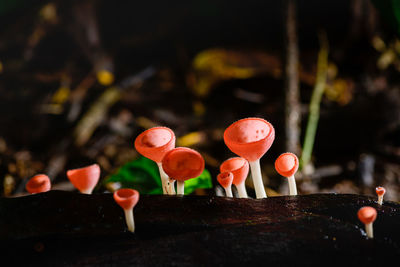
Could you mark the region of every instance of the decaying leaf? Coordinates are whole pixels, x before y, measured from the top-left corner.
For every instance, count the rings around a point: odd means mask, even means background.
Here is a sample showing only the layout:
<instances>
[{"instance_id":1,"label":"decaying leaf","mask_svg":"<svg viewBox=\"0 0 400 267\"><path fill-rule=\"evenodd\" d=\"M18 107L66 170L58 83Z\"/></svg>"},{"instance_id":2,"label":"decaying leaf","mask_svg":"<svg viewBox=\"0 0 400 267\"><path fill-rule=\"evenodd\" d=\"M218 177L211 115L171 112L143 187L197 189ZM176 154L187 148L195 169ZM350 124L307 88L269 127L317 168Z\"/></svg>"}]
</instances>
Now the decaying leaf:
<instances>
[{"instance_id":1,"label":"decaying leaf","mask_svg":"<svg viewBox=\"0 0 400 267\"><path fill-rule=\"evenodd\" d=\"M282 79L282 63L279 55L271 54L266 52L254 51L240 51L216 48L203 51L196 55L192 63L192 71L187 78L188 87L191 88L194 94L200 97L206 97L215 86L224 81L235 79L246 79L259 76L270 76L277 79ZM329 79L330 81L327 95L329 100L337 102L342 105L349 103L352 98L352 82L347 80L346 81L338 77L338 69L333 63L329 63ZM305 70L299 65L299 78L301 82L310 86L314 86L315 82L316 73ZM202 114L202 110L195 105L196 114Z\"/></svg>"},{"instance_id":2,"label":"decaying leaf","mask_svg":"<svg viewBox=\"0 0 400 267\"><path fill-rule=\"evenodd\" d=\"M324 92L326 99L327 97L330 101L334 101L341 105L345 105L349 103L352 100L353 96L353 89L354 85L352 81L343 79L337 79L332 82L332 84L327 84Z\"/></svg>"},{"instance_id":3,"label":"decaying leaf","mask_svg":"<svg viewBox=\"0 0 400 267\"><path fill-rule=\"evenodd\" d=\"M277 77L281 77L281 64L279 57L262 52L248 51L245 52L241 51L228 50L215 48L215 49L206 50L199 53L192 62L193 72L188 78L188 84L195 94L201 97L206 96L212 88L218 83L224 80L235 79L247 79L261 74L265 74Z\"/></svg>"},{"instance_id":4,"label":"decaying leaf","mask_svg":"<svg viewBox=\"0 0 400 267\"><path fill-rule=\"evenodd\" d=\"M192 132L178 138L177 141L177 145L180 146L192 146L200 143L204 141L205 141L206 137L205 133L197 131L198 132Z\"/></svg>"}]
</instances>

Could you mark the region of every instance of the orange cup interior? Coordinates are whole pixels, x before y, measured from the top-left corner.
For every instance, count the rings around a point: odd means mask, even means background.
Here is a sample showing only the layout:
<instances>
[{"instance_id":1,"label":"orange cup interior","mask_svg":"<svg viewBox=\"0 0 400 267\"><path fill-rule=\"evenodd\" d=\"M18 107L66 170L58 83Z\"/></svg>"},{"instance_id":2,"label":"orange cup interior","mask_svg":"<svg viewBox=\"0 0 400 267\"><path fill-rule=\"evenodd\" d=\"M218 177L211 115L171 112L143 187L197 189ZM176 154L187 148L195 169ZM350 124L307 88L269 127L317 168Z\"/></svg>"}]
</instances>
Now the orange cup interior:
<instances>
[{"instance_id":1,"label":"orange cup interior","mask_svg":"<svg viewBox=\"0 0 400 267\"><path fill-rule=\"evenodd\" d=\"M142 155L158 163L161 162L165 154L169 151L175 147L175 137L174 132L170 129L166 127L155 127L147 130L138 135L135 141L135 147L138 152Z\"/></svg>"}]
</instances>

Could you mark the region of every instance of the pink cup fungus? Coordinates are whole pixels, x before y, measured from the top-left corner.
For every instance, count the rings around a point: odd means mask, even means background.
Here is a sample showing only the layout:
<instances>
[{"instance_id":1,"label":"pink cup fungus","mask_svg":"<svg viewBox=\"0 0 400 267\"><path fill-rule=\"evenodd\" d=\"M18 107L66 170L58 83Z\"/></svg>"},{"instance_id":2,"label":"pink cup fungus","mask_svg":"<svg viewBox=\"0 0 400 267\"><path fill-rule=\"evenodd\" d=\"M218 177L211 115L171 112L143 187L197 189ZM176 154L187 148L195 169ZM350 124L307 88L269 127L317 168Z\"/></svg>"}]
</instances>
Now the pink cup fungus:
<instances>
[{"instance_id":1,"label":"pink cup fungus","mask_svg":"<svg viewBox=\"0 0 400 267\"><path fill-rule=\"evenodd\" d=\"M376 187L376 193L378 196L378 204L381 205L383 204L383 199L384 195L386 192L385 188L380 186L378 187Z\"/></svg>"},{"instance_id":2,"label":"pink cup fungus","mask_svg":"<svg viewBox=\"0 0 400 267\"><path fill-rule=\"evenodd\" d=\"M180 147L173 149L166 153L162 161L162 163L164 170L169 176L172 179L177 180L177 194L184 195L184 181L193 178L197 177L203 172L205 165L204 160L200 153L192 149L184 147Z\"/></svg>"},{"instance_id":3,"label":"pink cup fungus","mask_svg":"<svg viewBox=\"0 0 400 267\"><path fill-rule=\"evenodd\" d=\"M299 161L296 155L292 153L288 152L287 153L281 154L277 159L275 162L275 168L278 173L283 176L288 178L289 188L289 194L292 195L297 195L297 189L295 180L294 175L297 171L299 166Z\"/></svg>"},{"instance_id":4,"label":"pink cup fungus","mask_svg":"<svg viewBox=\"0 0 400 267\"><path fill-rule=\"evenodd\" d=\"M88 166L76 169L70 170L67 171L67 176L72 184L82 193L85 194L91 194L93 190L97 184L99 180L101 171L99 165L97 164L93 164Z\"/></svg>"},{"instance_id":5,"label":"pink cup fungus","mask_svg":"<svg viewBox=\"0 0 400 267\"><path fill-rule=\"evenodd\" d=\"M166 127L153 127L141 133L135 140L134 144L137 151L142 155L152 160L157 163L159 170L162 184L163 194L175 194L174 184L170 182L168 175L164 171L162 164L162 160L166 153L174 148L176 139L174 132L170 129Z\"/></svg>"},{"instance_id":6,"label":"pink cup fungus","mask_svg":"<svg viewBox=\"0 0 400 267\"><path fill-rule=\"evenodd\" d=\"M376 209L372 207L366 206L367 207L362 207L358 212L357 214L360 221L365 224L365 228L367 235L369 238L373 238L373 223L376 219L377 215L377 213Z\"/></svg>"},{"instance_id":7,"label":"pink cup fungus","mask_svg":"<svg viewBox=\"0 0 400 267\"><path fill-rule=\"evenodd\" d=\"M244 118L230 125L224 132L224 139L225 143L231 151L249 161L254 185L257 198L263 198L267 197L264 187L262 179L260 164L259 159L270 149L275 137L275 131L272 125L264 119L258 118Z\"/></svg>"},{"instance_id":8,"label":"pink cup fungus","mask_svg":"<svg viewBox=\"0 0 400 267\"><path fill-rule=\"evenodd\" d=\"M234 175L230 172L222 172L224 173L220 173L217 177L217 180L220 184L225 190L227 198L228 197L233 197L231 187L233 180Z\"/></svg>"},{"instance_id":9,"label":"pink cup fungus","mask_svg":"<svg viewBox=\"0 0 400 267\"><path fill-rule=\"evenodd\" d=\"M249 169L249 164L244 158L238 157L234 157L224 161L220 166L220 172L222 173L227 172L231 172L233 175L233 183L237 189L240 198L247 198L247 192L245 186L245 181L248 175Z\"/></svg>"},{"instance_id":10,"label":"pink cup fungus","mask_svg":"<svg viewBox=\"0 0 400 267\"><path fill-rule=\"evenodd\" d=\"M137 190L124 188L116 191L115 191L113 195L114 199L119 206L124 210L126 223L128 227L128 230L133 233L135 230L134 218L133 213L133 209L136 205L139 199L139 193Z\"/></svg>"},{"instance_id":11,"label":"pink cup fungus","mask_svg":"<svg viewBox=\"0 0 400 267\"><path fill-rule=\"evenodd\" d=\"M51 182L48 176L44 174L38 174L31 178L27 183L25 187L28 192L32 194L46 192L50 190L51 188Z\"/></svg>"}]
</instances>

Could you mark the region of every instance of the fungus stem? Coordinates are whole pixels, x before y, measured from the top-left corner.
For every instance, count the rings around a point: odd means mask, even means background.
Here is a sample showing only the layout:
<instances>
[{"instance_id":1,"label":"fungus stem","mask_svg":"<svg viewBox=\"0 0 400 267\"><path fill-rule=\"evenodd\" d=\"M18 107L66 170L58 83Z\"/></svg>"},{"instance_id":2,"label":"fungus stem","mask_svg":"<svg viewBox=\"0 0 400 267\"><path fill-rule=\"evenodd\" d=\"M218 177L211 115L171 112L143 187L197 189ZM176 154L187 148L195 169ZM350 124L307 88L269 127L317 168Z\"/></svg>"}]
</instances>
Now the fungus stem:
<instances>
[{"instance_id":1,"label":"fungus stem","mask_svg":"<svg viewBox=\"0 0 400 267\"><path fill-rule=\"evenodd\" d=\"M135 227L133 215L133 210L131 209L124 209L125 217L127 226L129 231L133 233L135 231Z\"/></svg>"},{"instance_id":2,"label":"fungus stem","mask_svg":"<svg viewBox=\"0 0 400 267\"><path fill-rule=\"evenodd\" d=\"M84 194L92 194L93 188L87 188L89 189L85 189L81 190L81 193Z\"/></svg>"},{"instance_id":3,"label":"fungus stem","mask_svg":"<svg viewBox=\"0 0 400 267\"><path fill-rule=\"evenodd\" d=\"M365 230L368 237L369 238L373 238L373 223L376 219L377 215L377 212L375 208L367 206L364 207L363 207L358 211L357 215L360 221L365 224Z\"/></svg>"},{"instance_id":4,"label":"fungus stem","mask_svg":"<svg viewBox=\"0 0 400 267\"><path fill-rule=\"evenodd\" d=\"M157 162L157 164L159 169L160 177L162 185L163 194L171 194L171 192L169 190L169 179L168 175L164 172L161 162Z\"/></svg>"},{"instance_id":5,"label":"fungus stem","mask_svg":"<svg viewBox=\"0 0 400 267\"><path fill-rule=\"evenodd\" d=\"M251 171L252 178L256 194L256 198L258 199L262 198L266 198L267 196L265 192L265 191L262 179L260 164L259 159L249 163Z\"/></svg>"},{"instance_id":6,"label":"fungus stem","mask_svg":"<svg viewBox=\"0 0 400 267\"><path fill-rule=\"evenodd\" d=\"M180 195L184 195L184 181L177 181L177 194Z\"/></svg>"},{"instance_id":7,"label":"fungus stem","mask_svg":"<svg viewBox=\"0 0 400 267\"><path fill-rule=\"evenodd\" d=\"M378 204L381 205L383 204L383 198L386 191L384 187L378 186L380 187L376 187L376 189L375 189L378 196Z\"/></svg>"},{"instance_id":8,"label":"fungus stem","mask_svg":"<svg viewBox=\"0 0 400 267\"><path fill-rule=\"evenodd\" d=\"M247 192L245 187L245 183L243 181L243 183L236 185L237 190L239 195L239 198L246 198L248 197Z\"/></svg>"},{"instance_id":9,"label":"fungus stem","mask_svg":"<svg viewBox=\"0 0 400 267\"><path fill-rule=\"evenodd\" d=\"M231 186L224 188L226 193L226 197L231 197L232 199L233 196L231 188Z\"/></svg>"},{"instance_id":10,"label":"fungus stem","mask_svg":"<svg viewBox=\"0 0 400 267\"><path fill-rule=\"evenodd\" d=\"M295 179L293 174L292 176L288 177L289 189L289 194L292 195L297 195L297 189Z\"/></svg>"},{"instance_id":11,"label":"fungus stem","mask_svg":"<svg viewBox=\"0 0 400 267\"><path fill-rule=\"evenodd\" d=\"M383 195L379 195L378 198L378 204L381 205L383 204Z\"/></svg>"},{"instance_id":12,"label":"fungus stem","mask_svg":"<svg viewBox=\"0 0 400 267\"><path fill-rule=\"evenodd\" d=\"M365 224L365 228L367 235L369 238L373 238L373 224L372 222L370 223Z\"/></svg>"},{"instance_id":13,"label":"fungus stem","mask_svg":"<svg viewBox=\"0 0 400 267\"><path fill-rule=\"evenodd\" d=\"M175 180L171 179L169 179L168 182L168 189L169 195L176 195L175 187L174 184Z\"/></svg>"}]
</instances>

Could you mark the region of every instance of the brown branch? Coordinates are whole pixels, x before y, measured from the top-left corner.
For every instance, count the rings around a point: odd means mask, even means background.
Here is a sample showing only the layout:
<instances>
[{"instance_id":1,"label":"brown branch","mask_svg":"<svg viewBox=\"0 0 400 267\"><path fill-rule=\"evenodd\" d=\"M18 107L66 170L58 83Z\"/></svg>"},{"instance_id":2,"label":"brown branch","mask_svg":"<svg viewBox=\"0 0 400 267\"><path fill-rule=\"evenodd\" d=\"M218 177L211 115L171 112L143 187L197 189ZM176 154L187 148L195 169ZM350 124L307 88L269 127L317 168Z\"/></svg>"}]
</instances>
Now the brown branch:
<instances>
[{"instance_id":1,"label":"brown branch","mask_svg":"<svg viewBox=\"0 0 400 267\"><path fill-rule=\"evenodd\" d=\"M299 61L296 25L296 0L287 0L286 27L286 41L287 45L286 50L286 67L285 71L286 75L285 84L285 119L286 141L286 150L296 154L300 154L300 132L301 108L299 94L299 73L298 69Z\"/></svg>"},{"instance_id":2,"label":"brown branch","mask_svg":"<svg viewBox=\"0 0 400 267\"><path fill-rule=\"evenodd\" d=\"M95 131L101 123L107 114L109 109L119 100L123 91L130 87L139 85L144 81L151 77L155 74L155 69L152 67L148 67L137 74L128 77L123 80L115 86L107 88L99 98L94 102L86 113L82 117L76 126L74 130L75 144L79 147L85 145Z\"/></svg>"}]
</instances>

